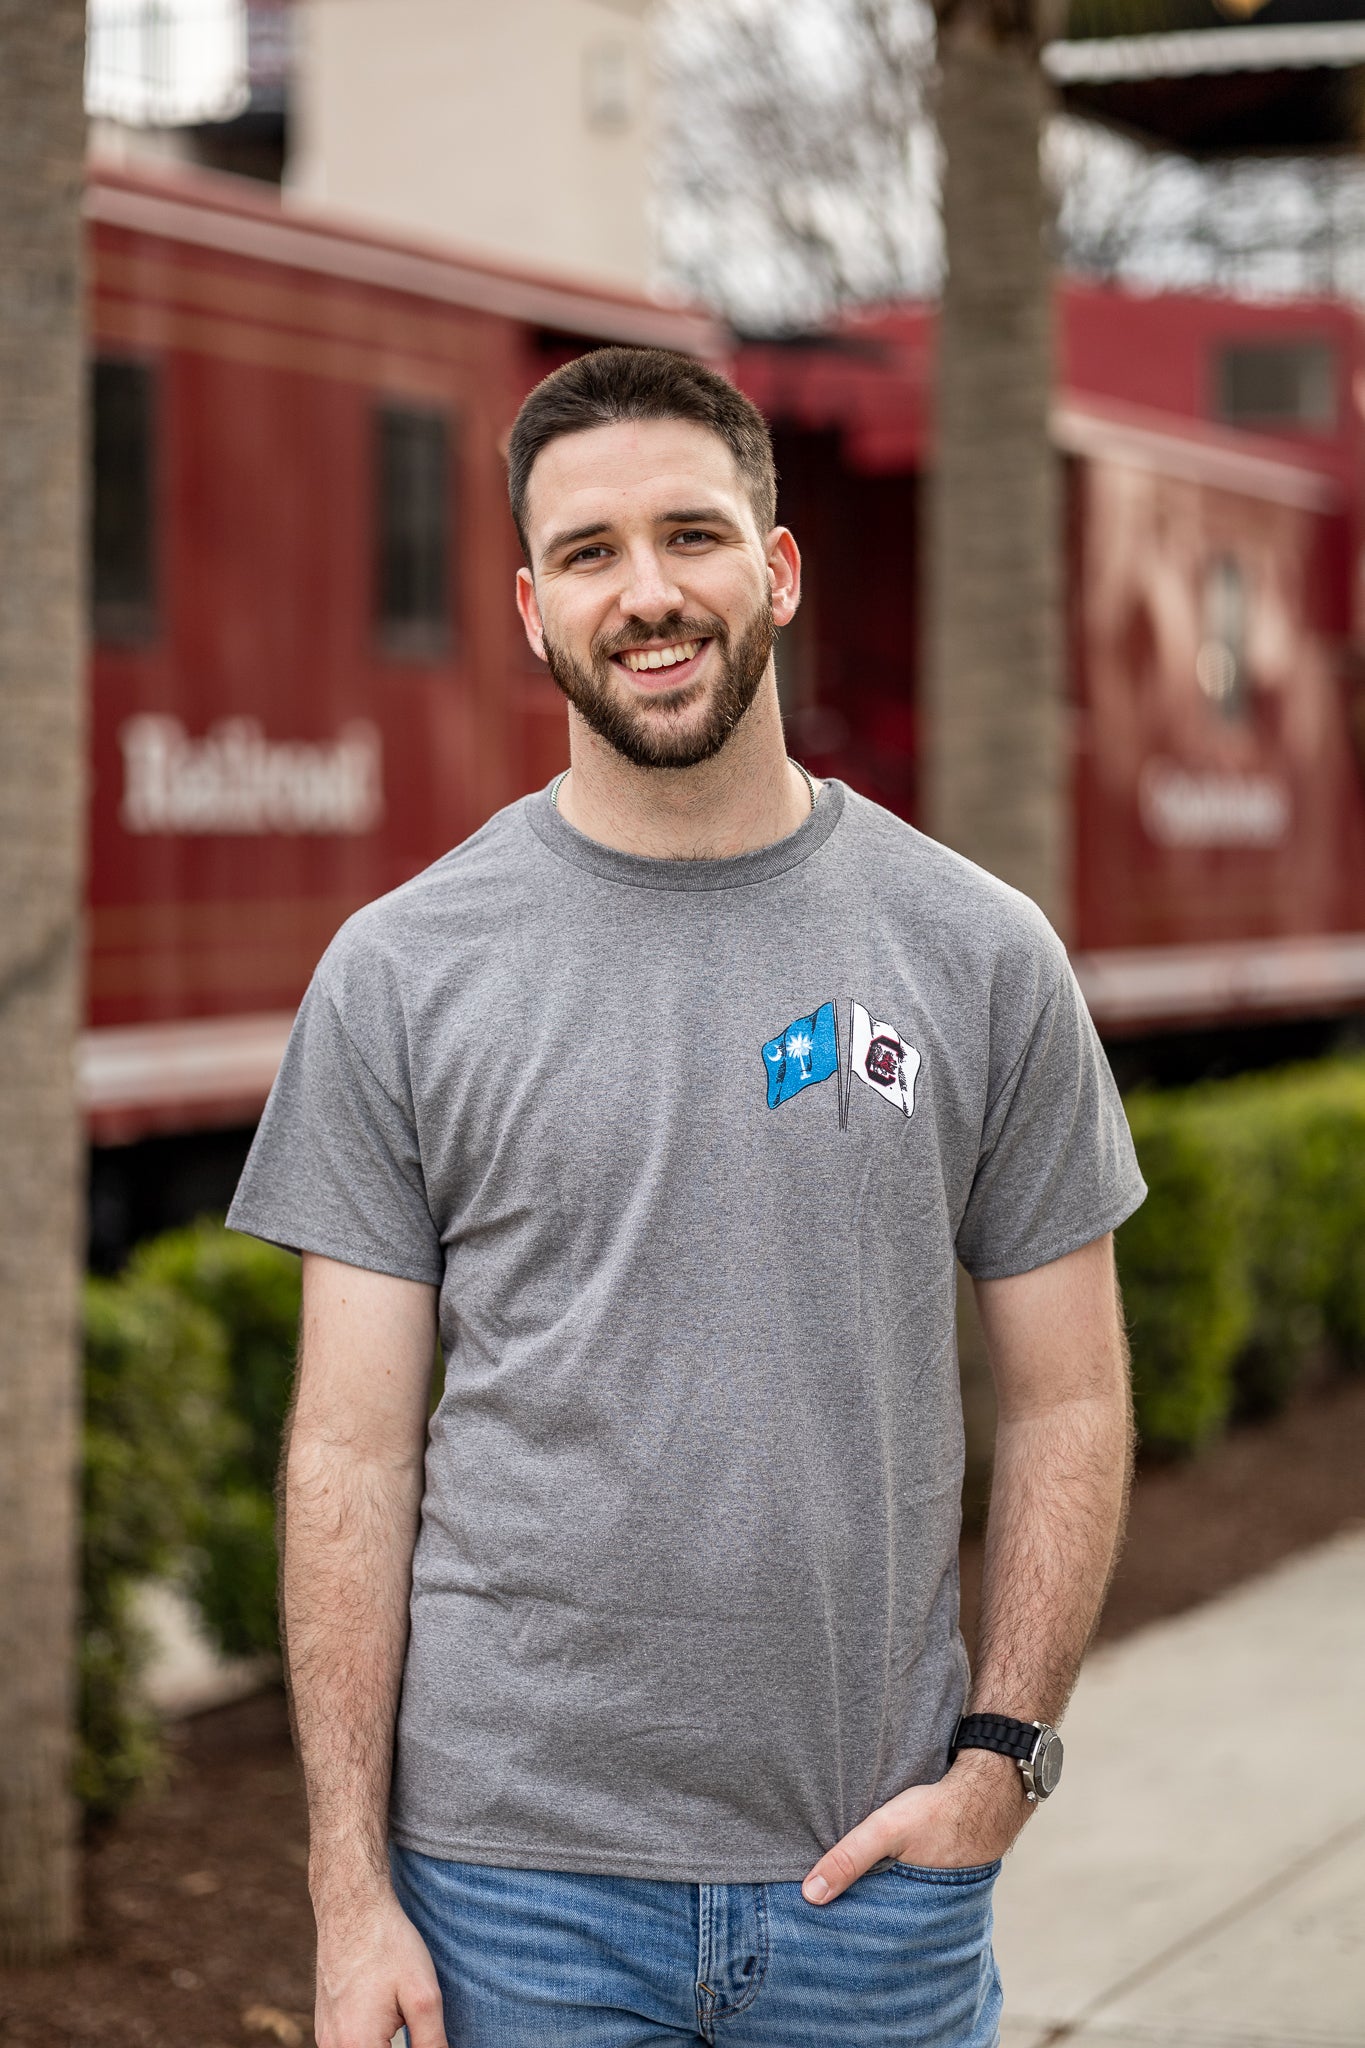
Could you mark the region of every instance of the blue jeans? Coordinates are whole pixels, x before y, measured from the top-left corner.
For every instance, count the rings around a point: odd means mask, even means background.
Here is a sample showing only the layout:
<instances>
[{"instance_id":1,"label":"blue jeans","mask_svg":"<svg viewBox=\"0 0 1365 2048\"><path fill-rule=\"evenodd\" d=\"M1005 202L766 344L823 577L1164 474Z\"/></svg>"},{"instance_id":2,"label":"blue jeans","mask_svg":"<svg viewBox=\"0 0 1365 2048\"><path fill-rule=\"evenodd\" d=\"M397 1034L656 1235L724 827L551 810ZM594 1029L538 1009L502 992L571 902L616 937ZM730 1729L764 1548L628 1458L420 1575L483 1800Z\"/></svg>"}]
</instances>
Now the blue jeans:
<instances>
[{"instance_id":1,"label":"blue jeans","mask_svg":"<svg viewBox=\"0 0 1365 2048\"><path fill-rule=\"evenodd\" d=\"M829 1906L809 1906L796 1882L702 1884L493 1867L432 1858L397 1846L390 1852L398 1898L429 1948L442 1987L450 2048L656 2048L656 2044L720 2043L732 2048L996 2048L1002 1994L991 1948L992 1890L999 1863L942 1871L901 1864L867 1874Z\"/></svg>"}]
</instances>

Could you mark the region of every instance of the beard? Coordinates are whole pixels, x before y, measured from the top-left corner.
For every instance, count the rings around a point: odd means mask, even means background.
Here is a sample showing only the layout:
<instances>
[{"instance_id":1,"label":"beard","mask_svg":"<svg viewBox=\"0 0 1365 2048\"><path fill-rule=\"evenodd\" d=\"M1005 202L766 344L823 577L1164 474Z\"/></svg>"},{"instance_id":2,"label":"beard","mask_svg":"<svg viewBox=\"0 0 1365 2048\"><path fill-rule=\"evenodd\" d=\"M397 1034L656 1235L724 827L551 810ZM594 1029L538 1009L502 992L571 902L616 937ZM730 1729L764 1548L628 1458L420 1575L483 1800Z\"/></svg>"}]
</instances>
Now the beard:
<instances>
[{"instance_id":1,"label":"beard","mask_svg":"<svg viewBox=\"0 0 1365 2048\"><path fill-rule=\"evenodd\" d=\"M770 595L766 594L734 638L720 620L672 614L655 624L642 623L593 641L587 667L544 634L544 654L554 681L594 733L635 766L654 770L693 767L719 754L747 713L766 674L776 635ZM639 701L626 696L627 684L617 682L613 655L661 637L673 641L708 639L715 643L722 668L713 686L698 678L673 690L659 689ZM679 720L675 715L704 702L704 712L697 722Z\"/></svg>"}]
</instances>

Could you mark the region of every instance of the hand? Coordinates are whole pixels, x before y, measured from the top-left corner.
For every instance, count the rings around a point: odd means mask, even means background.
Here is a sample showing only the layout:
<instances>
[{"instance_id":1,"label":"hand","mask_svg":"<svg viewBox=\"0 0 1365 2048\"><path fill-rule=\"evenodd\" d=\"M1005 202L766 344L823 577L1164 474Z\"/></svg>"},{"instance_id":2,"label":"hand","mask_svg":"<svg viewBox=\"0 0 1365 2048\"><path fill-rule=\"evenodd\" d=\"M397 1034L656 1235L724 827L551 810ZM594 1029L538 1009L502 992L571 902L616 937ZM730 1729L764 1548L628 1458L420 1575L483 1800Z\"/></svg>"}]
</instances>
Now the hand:
<instances>
[{"instance_id":1,"label":"hand","mask_svg":"<svg viewBox=\"0 0 1365 2048\"><path fill-rule=\"evenodd\" d=\"M317 2048L386 2048L401 2025L408 2026L411 2048L447 2048L441 1992L428 1949L390 1891L380 1891L363 1903L350 1903L342 1910L319 1908L315 2030Z\"/></svg>"},{"instance_id":2,"label":"hand","mask_svg":"<svg viewBox=\"0 0 1365 2048\"><path fill-rule=\"evenodd\" d=\"M870 1814L820 1858L802 1885L808 1903L829 1904L877 1862L889 1857L933 1868L962 1868L994 1861L1006 1852L1031 1812L1018 1769L1012 1759L978 1749L962 1751L945 1776L936 1783L909 1788Z\"/></svg>"}]
</instances>

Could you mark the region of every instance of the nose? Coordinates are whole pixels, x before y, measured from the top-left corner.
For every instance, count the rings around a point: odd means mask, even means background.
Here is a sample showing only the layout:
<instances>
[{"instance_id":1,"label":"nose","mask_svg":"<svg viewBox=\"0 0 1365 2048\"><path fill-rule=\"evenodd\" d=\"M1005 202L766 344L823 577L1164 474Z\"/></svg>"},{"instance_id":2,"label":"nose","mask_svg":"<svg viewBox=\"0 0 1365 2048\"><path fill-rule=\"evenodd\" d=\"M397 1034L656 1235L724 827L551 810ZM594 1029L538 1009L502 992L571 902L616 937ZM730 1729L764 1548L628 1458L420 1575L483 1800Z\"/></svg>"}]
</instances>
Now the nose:
<instances>
[{"instance_id":1,"label":"nose","mask_svg":"<svg viewBox=\"0 0 1365 2048\"><path fill-rule=\"evenodd\" d=\"M623 579L619 595L620 608L624 615L646 622L657 621L683 608L683 593L672 575L672 564L660 555L653 545L646 543L630 550L625 558Z\"/></svg>"}]
</instances>

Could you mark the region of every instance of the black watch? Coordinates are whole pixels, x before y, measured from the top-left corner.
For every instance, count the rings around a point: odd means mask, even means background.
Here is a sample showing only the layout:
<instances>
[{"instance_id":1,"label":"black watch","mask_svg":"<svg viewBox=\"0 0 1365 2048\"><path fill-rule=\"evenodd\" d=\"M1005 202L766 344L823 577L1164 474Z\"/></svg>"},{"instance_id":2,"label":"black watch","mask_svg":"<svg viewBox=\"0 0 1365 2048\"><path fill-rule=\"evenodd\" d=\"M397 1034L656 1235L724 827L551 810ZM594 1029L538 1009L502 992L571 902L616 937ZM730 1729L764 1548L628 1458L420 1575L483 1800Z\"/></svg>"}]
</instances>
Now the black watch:
<instances>
[{"instance_id":1,"label":"black watch","mask_svg":"<svg viewBox=\"0 0 1365 2048\"><path fill-rule=\"evenodd\" d=\"M960 1717L950 1748L950 1760L963 1748L981 1748L1014 1758L1019 1767L1028 1801L1032 1805L1051 1795L1060 1780L1063 1761L1063 1745L1057 1732L1045 1722L1026 1722L998 1714L974 1713Z\"/></svg>"}]
</instances>

